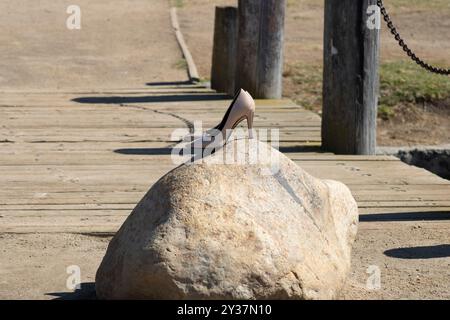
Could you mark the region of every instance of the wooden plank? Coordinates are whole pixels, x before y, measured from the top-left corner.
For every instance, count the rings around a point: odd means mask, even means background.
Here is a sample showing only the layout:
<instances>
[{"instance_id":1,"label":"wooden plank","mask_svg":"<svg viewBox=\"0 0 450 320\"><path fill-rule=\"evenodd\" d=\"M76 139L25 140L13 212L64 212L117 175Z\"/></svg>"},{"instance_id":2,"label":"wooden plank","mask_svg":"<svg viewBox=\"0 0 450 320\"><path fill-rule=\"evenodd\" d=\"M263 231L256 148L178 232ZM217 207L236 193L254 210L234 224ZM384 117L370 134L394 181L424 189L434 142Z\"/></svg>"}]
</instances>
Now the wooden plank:
<instances>
[{"instance_id":1,"label":"wooden plank","mask_svg":"<svg viewBox=\"0 0 450 320\"><path fill-rule=\"evenodd\" d=\"M79 225L75 224L53 225L28 226L24 225L18 225L1 228L0 226L0 233L24 234L29 233L52 233L56 234L61 233L71 233L89 235L98 235L112 237L118 230L122 222L111 223L107 224L101 221L96 224ZM361 232L368 230L383 230L392 229L417 227L418 222L405 222L400 222L360 223L359 230ZM449 229L450 227L448 223L440 221L437 223L420 222L420 227L426 229Z\"/></svg>"},{"instance_id":2,"label":"wooden plank","mask_svg":"<svg viewBox=\"0 0 450 320\"><path fill-rule=\"evenodd\" d=\"M33 217L28 223L19 217L12 219L7 223L0 225L0 233L79 233L110 234L112 237L126 218L127 214L121 215L103 215L87 217L79 216L67 216ZM408 228L420 226L420 228L441 229L445 230L450 228L450 221L446 220L416 220L413 215L409 220L395 220L390 212L387 216L392 218L390 219L366 222L362 220L359 224L359 232L364 232L364 230L376 229L380 229L384 230L394 228ZM427 212L435 218L440 213Z\"/></svg>"},{"instance_id":3,"label":"wooden plank","mask_svg":"<svg viewBox=\"0 0 450 320\"><path fill-rule=\"evenodd\" d=\"M84 191L75 186L69 186L68 188L52 190L47 190L40 192L33 191L32 185L29 190L23 190L18 194L16 186L12 185L9 188L0 190L0 199L29 199L34 198L41 199L57 197L65 198L80 197L86 196L95 199L105 195L113 197L111 198L126 196L133 194L141 194L148 189L137 190L127 186L117 186L117 188L109 188L110 186L87 187ZM350 185L350 189L355 197L367 198L372 197L400 197L426 197L432 199L433 196L438 197L448 196L446 199L450 199L450 185L405 185L401 186L383 185L369 185L361 187L360 185ZM40 186L36 182L35 186Z\"/></svg>"},{"instance_id":4,"label":"wooden plank","mask_svg":"<svg viewBox=\"0 0 450 320\"><path fill-rule=\"evenodd\" d=\"M0 205L15 205L46 204L82 204L105 203L129 203L134 204L138 202L145 193L146 189L136 192L118 192L114 191L108 192L101 192L97 191L89 192L78 192L74 191L70 192L25 192L18 194L17 191L6 193L0 193ZM430 202L435 201L450 201L450 197L447 190L440 190L435 194L409 193L397 193L389 194L385 192L378 194L372 194L368 195L356 193L352 191L352 193L358 203L366 206L365 202L379 202L381 206L385 206L388 202L393 201L401 202L410 201Z\"/></svg>"},{"instance_id":5,"label":"wooden plank","mask_svg":"<svg viewBox=\"0 0 450 320\"><path fill-rule=\"evenodd\" d=\"M135 206L135 204L129 203L83 203L81 204L30 204L8 205L8 204L0 206L0 213L7 211L14 211L18 210L23 211L46 211L75 210L87 210L91 211L102 210L132 210Z\"/></svg>"},{"instance_id":6,"label":"wooden plank","mask_svg":"<svg viewBox=\"0 0 450 320\"><path fill-rule=\"evenodd\" d=\"M46 220L51 223L51 219L59 218L61 222L61 218L68 217L81 221L93 219L99 219L103 216L105 221L109 218L126 217L131 213L132 209L126 208L121 209L102 209L96 210L76 209L72 210L68 209L42 210L24 210L4 211L0 212L2 224L13 224L20 225L22 220L25 224L29 225L32 223L38 224Z\"/></svg>"},{"instance_id":7,"label":"wooden plank","mask_svg":"<svg viewBox=\"0 0 450 320\"><path fill-rule=\"evenodd\" d=\"M225 101L217 100L146 103L122 107L112 104L82 104L70 101L75 95L33 93L16 97L11 93L12 100L23 105L15 107L0 107L0 148L0 232L97 232L114 233L136 204L153 184L168 171L176 166L170 158L170 147L176 141L166 141L173 128L188 125L182 121L203 120L208 126L214 124L221 117L227 106ZM364 224L378 225L378 221L388 225L390 220L409 219L414 223L420 219L447 221L450 208L450 182L419 168L408 166L392 156L372 156L338 155L320 151L319 117L286 101L263 101L260 106L256 122L259 127L280 128L282 140L281 150L309 173L321 178L334 179L344 182L349 186L358 203Z\"/></svg>"}]
</instances>

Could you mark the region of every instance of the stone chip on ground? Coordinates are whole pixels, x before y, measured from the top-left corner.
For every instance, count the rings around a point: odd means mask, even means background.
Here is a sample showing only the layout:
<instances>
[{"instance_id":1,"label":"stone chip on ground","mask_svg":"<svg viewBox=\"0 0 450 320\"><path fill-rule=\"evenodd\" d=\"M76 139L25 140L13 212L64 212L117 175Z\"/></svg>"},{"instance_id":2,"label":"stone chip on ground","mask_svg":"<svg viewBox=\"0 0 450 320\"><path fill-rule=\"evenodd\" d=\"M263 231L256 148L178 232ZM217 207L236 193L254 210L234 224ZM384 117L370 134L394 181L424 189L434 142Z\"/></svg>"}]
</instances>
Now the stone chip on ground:
<instances>
[{"instance_id":1,"label":"stone chip on ground","mask_svg":"<svg viewBox=\"0 0 450 320\"><path fill-rule=\"evenodd\" d=\"M135 208L110 243L96 276L96 291L99 299L328 299L337 297L343 287L350 268L351 248L356 236L358 216L357 205L348 188L339 182L314 178L281 153L264 143L254 140L244 140L246 148L231 148L236 145L231 142L223 149L213 155L189 164L184 164L171 171L157 181ZM221 164L219 160L230 151L238 159L245 160L239 164Z\"/></svg>"}]
</instances>

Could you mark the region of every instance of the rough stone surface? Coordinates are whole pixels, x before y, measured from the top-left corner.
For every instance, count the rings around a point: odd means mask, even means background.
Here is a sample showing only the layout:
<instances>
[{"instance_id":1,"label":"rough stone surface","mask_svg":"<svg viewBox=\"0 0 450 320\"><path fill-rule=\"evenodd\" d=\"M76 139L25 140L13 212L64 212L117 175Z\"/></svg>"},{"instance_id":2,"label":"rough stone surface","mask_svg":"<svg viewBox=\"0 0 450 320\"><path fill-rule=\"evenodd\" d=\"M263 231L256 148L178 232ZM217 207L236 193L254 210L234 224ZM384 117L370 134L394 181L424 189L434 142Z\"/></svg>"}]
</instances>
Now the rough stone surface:
<instances>
[{"instance_id":1,"label":"rough stone surface","mask_svg":"<svg viewBox=\"0 0 450 320\"><path fill-rule=\"evenodd\" d=\"M148 192L138 204L110 243L96 276L96 291L99 299L327 299L336 298L344 284L350 265L351 247L356 235L358 218L357 205L348 188L343 183L314 178L278 151L263 143L252 139L249 147L234 149L234 157L246 156L243 164L218 164L223 155L222 151L193 164L180 166L163 176ZM256 161L249 154L257 151L267 154ZM229 143L225 149L230 150L233 144Z\"/></svg>"}]
</instances>

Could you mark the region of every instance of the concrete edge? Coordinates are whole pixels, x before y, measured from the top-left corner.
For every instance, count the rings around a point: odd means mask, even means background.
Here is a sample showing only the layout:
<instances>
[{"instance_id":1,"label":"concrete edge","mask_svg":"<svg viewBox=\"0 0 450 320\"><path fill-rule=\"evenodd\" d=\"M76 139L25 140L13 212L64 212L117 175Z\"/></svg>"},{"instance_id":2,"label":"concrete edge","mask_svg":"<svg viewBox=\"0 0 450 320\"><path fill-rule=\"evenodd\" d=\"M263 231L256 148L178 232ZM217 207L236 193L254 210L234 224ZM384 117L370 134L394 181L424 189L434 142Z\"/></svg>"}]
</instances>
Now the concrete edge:
<instances>
[{"instance_id":1,"label":"concrete edge","mask_svg":"<svg viewBox=\"0 0 450 320\"><path fill-rule=\"evenodd\" d=\"M377 154L384 155L392 155L398 158L404 163L425 169L445 179L450 180L450 147L449 143L444 145L426 146L398 147L381 147L377 148Z\"/></svg>"},{"instance_id":2,"label":"concrete edge","mask_svg":"<svg viewBox=\"0 0 450 320\"><path fill-rule=\"evenodd\" d=\"M426 151L431 150L450 150L450 144L443 144L439 145L426 145L404 146L399 146L395 147L387 146L381 146L377 147L376 153L382 155L394 155L399 153L400 152L408 152L418 150L422 150Z\"/></svg>"},{"instance_id":3,"label":"concrete edge","mask_svg":"<svg viewBox=\"0 0 450 320\"><path fill-rule=\"evenodd\" d=\"M176 7L171 7L170 12L172 27L174 30L178 44L186 61L188 69L188 75L191 82L199 82L200 78L198 74L198 71L187 45L181 32L178 20Z\"/></svg>"}]
</instances>

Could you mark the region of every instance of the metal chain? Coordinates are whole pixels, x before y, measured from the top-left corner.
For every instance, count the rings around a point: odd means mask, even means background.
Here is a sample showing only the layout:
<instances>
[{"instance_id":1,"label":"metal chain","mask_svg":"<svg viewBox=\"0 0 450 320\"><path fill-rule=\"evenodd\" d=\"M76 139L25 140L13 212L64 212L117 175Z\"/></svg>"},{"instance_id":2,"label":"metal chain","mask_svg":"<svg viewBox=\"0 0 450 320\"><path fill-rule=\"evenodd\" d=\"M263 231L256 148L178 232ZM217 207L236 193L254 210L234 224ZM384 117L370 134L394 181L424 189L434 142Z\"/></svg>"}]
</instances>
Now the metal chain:
<instances>
[{"instance_id":1,"label":"metal chain","mask_svg":"<svg viewBox=\"0 0 450 320\"><path fill-rule=\"evenodd\" d=\"M445 69L433 66L425 62L416 55L408 46L404 41L393 24L391 19L385 8L382 0L377 0L377 4L380 8L381 13L383 16L388 28L389 28L391 33L394 35L395 39L406 54L415 62L420 66L425 69L431 72L443 75L450 75L450 69Z\"/></svg>"}]
</instances>

